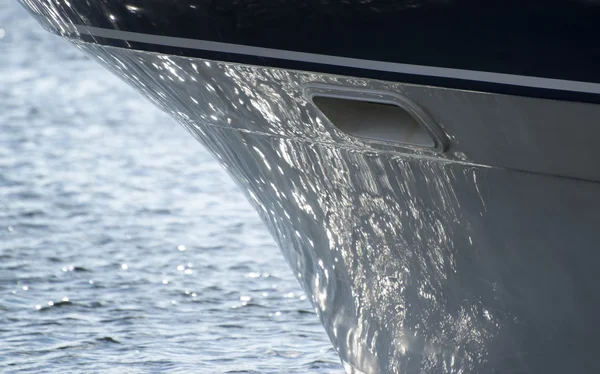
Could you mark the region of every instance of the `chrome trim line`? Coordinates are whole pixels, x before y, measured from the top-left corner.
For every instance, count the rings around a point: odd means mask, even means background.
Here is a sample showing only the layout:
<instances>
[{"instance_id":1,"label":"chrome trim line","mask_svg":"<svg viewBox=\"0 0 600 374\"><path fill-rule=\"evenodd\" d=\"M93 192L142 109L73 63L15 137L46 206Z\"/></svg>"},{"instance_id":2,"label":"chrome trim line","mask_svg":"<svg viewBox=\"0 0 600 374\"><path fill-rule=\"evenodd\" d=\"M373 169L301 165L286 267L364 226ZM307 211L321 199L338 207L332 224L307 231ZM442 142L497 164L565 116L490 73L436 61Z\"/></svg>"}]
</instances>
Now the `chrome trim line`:
<instances>
[{"instance_id":1,"label":"chrome trim line","mask_svg":"<svg viewBox=\"0 0 600 374\"><path fill-rule=\"evenodd\" d=\"M477 71L438 67L376 61L282 50L234 44L202 40L156 35L78 25L73 25L74 29L79 33L98 37L166 46L245 55L339 66L397 73L474 81L544 89L596 94L600 94L600 84L587 82L556 79Z\"/></svg>"}]
</instances>

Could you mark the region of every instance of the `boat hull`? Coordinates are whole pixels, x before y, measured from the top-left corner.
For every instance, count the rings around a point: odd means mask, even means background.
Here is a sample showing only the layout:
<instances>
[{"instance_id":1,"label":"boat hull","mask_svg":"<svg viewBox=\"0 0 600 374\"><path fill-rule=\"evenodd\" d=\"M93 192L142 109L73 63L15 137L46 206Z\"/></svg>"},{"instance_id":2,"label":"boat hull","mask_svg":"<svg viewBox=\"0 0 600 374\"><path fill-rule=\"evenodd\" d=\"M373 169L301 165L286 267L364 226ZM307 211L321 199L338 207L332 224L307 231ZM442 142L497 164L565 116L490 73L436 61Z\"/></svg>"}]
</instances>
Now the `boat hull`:
<instances>
[{"instance_id":1,"label":"boat hull","mask_svg":"<svg viewBox=\"0 0 600 374\"><path fill-rule=\"evenodd\" d=\"M600 220L600 169L595 161L600 107L596 104L525 97L370 79L225 62L99 44L80 33L72 34L68 22L62 24L74 43L174 117L217 157L259 212L312 303L348 373L598 373L600 368L594 348L600 329L600 286L597 224ZM428 113L449 142L443 150L429 151L359 139L337 129L312 102L306 88L313 86L388 93L404 97Z\"/></svg>"},{"instance_id":2,"label":"boat hull","mask_svg":"<svg viewBox=\"0 0 600 374\"><path fill-rule=\"evenodd\" d=\"M126 0L62 1L20 0L48 29L62 35L100 44L181 56L274 67L489 92L592 102L599 103L600 87L600 50L595 48L600 30L600 2L593 0L536 1L532 0L409 0L327 1L257 0L253 1L161 0Z\"/></svg>"},{"instance_id":3,"label":"boat hull","mask_svg":"<svg viewBox=\"0 0 600 374\"><path fill-rule=\"evenodd\" d=\"M562 373L568 371L591 373L600 369L592 347L600 328L597 226L600 221L600 186L593 182L510 169L364 144L328 126L319 112L302 94L302 86L309 83L392 89L385 83L199 60L82 44L86 50L180 121L221 162L254 205L272 233L303 288L308 293L325 328L346 367L358 373ZM515 123L519 120L520 106L540 105L557 116L562 110L574 115L586 105L524 98L490 97L484 94L393 84L395 92L420 92L410 97L436 97L444 103L452 97L483 95L497 103L496 111L511 109L501 105L503 99L512 105Z\"/></svg>"}]
</instances>

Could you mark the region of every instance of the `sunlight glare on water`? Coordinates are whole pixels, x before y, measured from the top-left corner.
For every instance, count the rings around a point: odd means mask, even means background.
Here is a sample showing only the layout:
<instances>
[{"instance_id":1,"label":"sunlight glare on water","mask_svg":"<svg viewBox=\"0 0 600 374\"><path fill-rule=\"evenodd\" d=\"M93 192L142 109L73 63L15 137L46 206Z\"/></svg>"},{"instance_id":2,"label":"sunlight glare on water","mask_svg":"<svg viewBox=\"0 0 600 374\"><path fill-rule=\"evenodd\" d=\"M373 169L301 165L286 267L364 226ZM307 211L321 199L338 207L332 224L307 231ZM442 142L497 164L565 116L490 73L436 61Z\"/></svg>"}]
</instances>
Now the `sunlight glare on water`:
<instances>
[{"instance_id":1,"label":"sunlight glare on water","mask_svg":"<svg viewBox=\"0 0 600 374\"><path fill-rule=\"evenodd\" d=\"M215 160L181 128L128 87L64 41L43 31L14 1L0 2L0 296L0 372L41 372L66 370L70 372L340 373L344 372L313 310L257 215Z\"/></svg>"}]
</instances>

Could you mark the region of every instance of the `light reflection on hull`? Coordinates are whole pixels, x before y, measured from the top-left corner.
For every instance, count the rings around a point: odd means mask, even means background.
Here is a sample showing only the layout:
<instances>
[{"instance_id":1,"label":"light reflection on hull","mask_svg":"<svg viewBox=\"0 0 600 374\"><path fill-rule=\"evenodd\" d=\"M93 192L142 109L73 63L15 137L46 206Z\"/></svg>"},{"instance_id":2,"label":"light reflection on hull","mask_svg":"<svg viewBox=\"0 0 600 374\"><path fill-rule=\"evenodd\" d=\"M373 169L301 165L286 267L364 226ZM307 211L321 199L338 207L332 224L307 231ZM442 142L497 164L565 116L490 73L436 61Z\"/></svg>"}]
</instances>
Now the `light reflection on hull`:
<instances>
[{"instance_id":1,"label":"light reflection on hull","mask_svg":"<svg viewBox=\"0 0 600 374\"><path fill-rule=\"evenodd\" d=\"M310 296L319 316L348 371L371 373L590 373L599 371L600 365L591 349L597 338L600 304L596 291L600 286L597 274L596 233L600 215L600 187L595 183L479 165L453 154L444 159L364 144L332 129L301 94L304 82L322 82L361 86L381 83L159 55L86 44L79 45L179 120L197 139L210 149L246 193L270 229L303 288ZM427 91L439 96L440 102L448 101L461 92L397 85L395 89L406 92ZM557 102L534 102L558 110L577 108L577 104L556 109Z\"/></svg>"}]
</instances>

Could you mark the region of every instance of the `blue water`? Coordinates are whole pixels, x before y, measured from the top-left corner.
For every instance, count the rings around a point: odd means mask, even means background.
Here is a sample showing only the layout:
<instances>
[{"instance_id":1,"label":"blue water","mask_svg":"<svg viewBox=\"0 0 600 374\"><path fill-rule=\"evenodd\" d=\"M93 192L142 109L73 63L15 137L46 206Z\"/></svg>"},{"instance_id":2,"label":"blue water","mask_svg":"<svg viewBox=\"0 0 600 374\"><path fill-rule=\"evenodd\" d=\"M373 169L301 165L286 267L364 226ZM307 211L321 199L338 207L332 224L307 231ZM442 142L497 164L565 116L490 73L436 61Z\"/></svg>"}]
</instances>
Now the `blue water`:
<instances>
[{"instance_id":1,"label":"blue water","mask_svg":"<svg viewBox=\"0 0 600 374\"><path fill-rule=\"evenodd\" d=\"M0 0L0 372L229 373L340 373L344 372L315 314L257 215L214 159L179 126L145 101L142 97L59 38L44 32L13 0Z\"/></svg>"}]
</instances>

